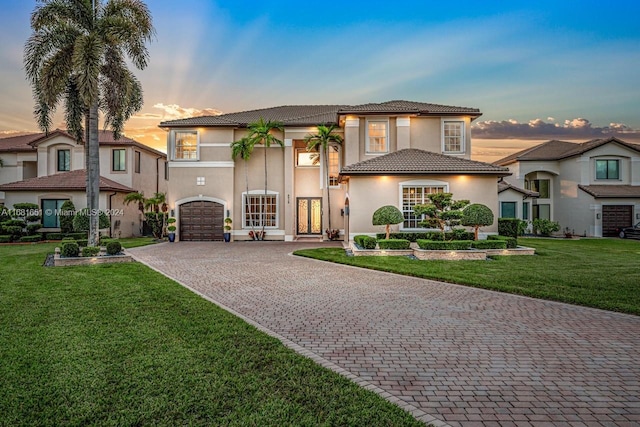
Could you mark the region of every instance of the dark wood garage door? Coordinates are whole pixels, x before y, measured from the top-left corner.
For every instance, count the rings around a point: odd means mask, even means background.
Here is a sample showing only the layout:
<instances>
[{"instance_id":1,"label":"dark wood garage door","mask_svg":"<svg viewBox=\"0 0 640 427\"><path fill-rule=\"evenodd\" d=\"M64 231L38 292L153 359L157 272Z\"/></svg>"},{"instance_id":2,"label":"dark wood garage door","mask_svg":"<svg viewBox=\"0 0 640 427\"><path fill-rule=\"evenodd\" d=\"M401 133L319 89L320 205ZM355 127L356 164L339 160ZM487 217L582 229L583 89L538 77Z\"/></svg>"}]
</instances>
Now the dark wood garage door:
<instances>
[{"instance_id":1,"label":"dark wood garage door","mask_svg":"<svg viewBox=\"0 0 640 427\"><path fill-rule=\"evenodd\" d=\"M187 203L181 205L179 221L180 225L180 233L179 237L181 241L208 241L223 240L223 219L224 210L223 205L218 203L205 201L196 201Z\"/></svg>"},{"instance_id":2,"label":"dark wood garage door","mask_svg":"<svg viewBox=\"0 0 640 427\"><path fill-rule=\"evenodd\" d=\"M603 237L610 237L617 236L616 229L631 226L632 224L632 218L633 206L629 205L602 205L603 225Z\"/></svg>"}]
</instances>

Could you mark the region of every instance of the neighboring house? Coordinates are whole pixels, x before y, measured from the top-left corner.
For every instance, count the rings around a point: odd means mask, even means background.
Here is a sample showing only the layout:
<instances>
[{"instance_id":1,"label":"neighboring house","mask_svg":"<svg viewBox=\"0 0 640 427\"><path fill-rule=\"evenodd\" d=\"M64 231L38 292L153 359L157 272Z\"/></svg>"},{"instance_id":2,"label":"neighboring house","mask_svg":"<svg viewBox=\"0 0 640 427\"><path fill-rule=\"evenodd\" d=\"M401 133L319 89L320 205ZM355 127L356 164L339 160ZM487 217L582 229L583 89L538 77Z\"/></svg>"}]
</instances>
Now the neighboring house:
<instances>
[{"instance_id":1,"label":"neighboring house","mask_svg":"<svg viewBox=\"0 0 640 427\"><path fill-rule=\"evenodd\" d=\"M513 175L503 179L511 187L535 192L539 195L529 203L526 199L513 210L507 205L513 201L508 190L500 192L499 197L503 207L507 207L508 213L501 216L511 216L523 219L543 218L559 222L562 230L567 228L576 234L591 236L615 236L617 228L631 225L640 219L640 145L629 143L616 138L609 138L577 143L553 140L519 152L495 162L498 166L507 166Z\"/></svg>"},{"instance_id":2,"label":"neighboring house","mask_svg":"<svg viewBox=\"0 0 640 427\"><path fill-rule=\"evenodd\" d=\"M3 166L0 170L0 200L9 208L15 204L27 202L38 204L42 209L44 231L59 231L59 217L55 214L65 200L72 200L77 210L86 207L86 177L84 145L79 143L69 134L61 130L55 130L47 135L39 133L0 139L0 157L3 161ZM150 197L156 192L167 192L166 169L166 154L126 137L115 140L111 131L99 131L101 176L100 187L100 209L111 212L111 232L113 236L124 237L142 234L142 219L136 203L126 207L123 203L124 196L129 192L140 191Z\"/></svg>"},{"instance_id":3,"label":"neighboring house","mask_svg":"<svg viewBox=\"0 0 640 427\"><path fill-rule=\"evenodd\" d=\"M307 152L303 140L307 135L317 133L316 125L338 125L337 132L343 136L345 143L330 150L329 178L331 195L331 227L340 230L341 237L351 238L360 233L373 234L383 229L371 225L373 211L389 203L404 211L405 222L398 227L402 230L419 230L412 208L416 204L426 202L428 194L439 191L452 192L455 199L466 199L489 206L498 217L497 181L510 173L506 168L470 160L471 146L471 122L482 114L477 109L406 101L391 101L361 105L285 106L213 116L189 118L164 122L159 126L168 131L167 144L169 156L169 205L178 222L178 238L182 240L222 240L224 216L233 218L233 235L236 240L248 239L252 226L259 230L264 224L267 239L288 241L311 236L321 238L328 227L327 197L324 189L324 165L313 161L317 154ZM232 161L230 144L247 135L247 125L261 118L283 122L285 131L275 135L284 142L284 149L277 146L268 149L268 192L264 192L264 147L257 145L249 161L249 190L247 195L243 159ZM486 232L498 231L495 222Z\"/></svg>"},{"instance_id":4,"label":"neighboring house","mask_svg":"<svg viewBox=\"0 0 640 427\"><path fill-rule=\"evenodd\" d=\"M498 183L499 205L499 217L504 218L518 218L527 221L531 220L532 215L533 205L537 204L538 192L533 191L517 187L503 180Z\"/></svg>"}]
</instances>

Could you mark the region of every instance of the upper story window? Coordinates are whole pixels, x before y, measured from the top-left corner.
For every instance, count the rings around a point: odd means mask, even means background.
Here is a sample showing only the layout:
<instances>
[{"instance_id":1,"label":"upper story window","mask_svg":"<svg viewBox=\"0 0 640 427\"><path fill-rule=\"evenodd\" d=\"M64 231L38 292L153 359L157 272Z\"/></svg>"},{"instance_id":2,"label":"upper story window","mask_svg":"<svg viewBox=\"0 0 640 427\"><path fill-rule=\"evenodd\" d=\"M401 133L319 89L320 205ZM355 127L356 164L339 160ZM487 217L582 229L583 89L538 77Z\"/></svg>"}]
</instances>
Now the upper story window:
<instances>
[{"instance_id":1,"label":"upper story window","mask_svg":"<svg viewBox=\"0 0 640 427\"><path fill-rule=\"evenodd\" d=\"M135 151L134 154L134 172L136 173L140 173L141 171L141 154L139 151Z\"/></svg>"},{"instance_id":2,"label":"upper story window","mask_svg":"<svg viewBox=\"0 0 640 427\"><path fill-rule=\"evenodd\" d=\"M316 167L320 165L319 161L320 159L318 151L307 151L306 148L296 148L296 166L301 167Z\"/></svg>"},{"instance_id":3,"label":"upper story window","mask_svg":"<svg viewBox=\"0 0 640 427\"><path fill-rule=\"evenodd\" d=\"M113 149L112 152L112 171L116 172L121 171L126 171L126 149Z\"/></svg>"},{"instance_id":4,"label":"upper story window","mask_svg":"<svg viewBox=\"0 0 640 427\"><path fill-rule=\"evenodd\" d=\"M618 180L620 177L620 169L619 160L595 160L596 168L596 179L601 180Z\"/></svg>"},{"instance_id":5,"label":"upper story window","mask_svg":"<svg viewBox=\"0 0 640 427\"><path fill-rule=\"evenodd\" d=\"M70 165L71 161L70 154L71 154L69 149L62 149L57 151L57 171L70 171Z\"/></svg>"},{"instance_id":6,"label":"upper story window","mask_svg":"<svg viewBox=\"0 0 640 427\"><path fill-rule=\"evenodd\" d=\"M175 139L173 157L174 160L198 160L198 131L177 131L173 134Z\"/></svg>"},{"instance_id":7,"label":"upper story window","mask_svg":"<svg viewBox=\"0 0 640 427\"><path fill-rule=\"evenodd\" d=\"M444 120L442 123L443 147L443 153L465 153L465 134L464 121L460 120Z\"/></svg>"},{"instance_id":8,"label":"upper story window","mask_svg":"<svg viewBox=\"0 0 640 427\"><path fill-rule=\"evenodd\" d=\"M550 179L537 179L533 180L525 181L525 188L539 193L539 198L550 198Z\"/></svg>"},{"instance_id":9,"label":"upper story window","mask_svg":"<svg viewBox=\"0 0 640 427\"><path fill-rule=\"evenodd\" d=\"M366 152L367 153L386 153L389 151L388 140L388 120L368 120L367 123Z\"/></svg>"},{"instance_id":10,"label":"upper story window","mask_svg":"<svg viewBox=\"0 0 640 427\"><path fill-rule=\"evenodd\" d=\"M328 160L329 182L329 187L336 187L340 185L338 181L340 170L340 152L338 146L330 146L328 150Z\"/></svg>"}]
</instances>

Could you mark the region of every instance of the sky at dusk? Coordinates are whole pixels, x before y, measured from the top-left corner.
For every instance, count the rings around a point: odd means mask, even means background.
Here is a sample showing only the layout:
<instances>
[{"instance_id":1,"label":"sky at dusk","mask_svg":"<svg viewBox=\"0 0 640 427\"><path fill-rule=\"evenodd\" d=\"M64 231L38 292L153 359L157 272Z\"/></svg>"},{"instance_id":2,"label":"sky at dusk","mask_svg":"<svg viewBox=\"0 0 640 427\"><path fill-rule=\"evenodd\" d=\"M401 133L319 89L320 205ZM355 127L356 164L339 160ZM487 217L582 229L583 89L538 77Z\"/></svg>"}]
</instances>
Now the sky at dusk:
<instances>
[{"instance_id":1,"label":"sky at dusk","mask_svg":"<svg viewBox=\"0 0 640 427\"><path fill-rule=\"evenodd\" d=\"M371 1L329 2L260 1L148 0L157 34L150 46L150 64L146 70L136 71L145 91L144 108L126 124L126 136L165 150L165 133L156 126L162 120L291 104L355 104L400 99L479 108L484 114L473 123L473 159L492 161L538 142L554 139L578 141L613 135L630 142L640 142L640 3L631 1L445 2L410 1L406 2ZM22 63L24 43L30 35L29 18L36 2L1 0L3 12L0 20L0 136L38 130L32 114L34 104ZM53 123L64 128L61 106Z\"/></svg>"}]
</instances>

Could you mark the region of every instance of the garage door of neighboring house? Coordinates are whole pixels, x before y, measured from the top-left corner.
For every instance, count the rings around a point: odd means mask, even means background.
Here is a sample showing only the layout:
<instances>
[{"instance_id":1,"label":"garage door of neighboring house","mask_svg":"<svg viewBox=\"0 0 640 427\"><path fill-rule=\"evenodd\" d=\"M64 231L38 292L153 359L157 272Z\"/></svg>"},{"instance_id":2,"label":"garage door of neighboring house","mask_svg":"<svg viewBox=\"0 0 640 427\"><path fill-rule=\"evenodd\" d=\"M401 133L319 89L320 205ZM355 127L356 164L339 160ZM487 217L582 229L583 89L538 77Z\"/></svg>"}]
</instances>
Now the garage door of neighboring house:
<instances>
[{"instance_id":1,"label":"garage door of neighboring house","mask_svg":"<svg viewBox=\"0 0 640 427\"><path fill-rule=\"evenodd\" d=\"M629 205L602 205L602 223L603 237L608 237L617 236L616 229L619 228L631 226L632 222L633 206Z\"/></svg>"},{"instance_id":2,"label":"garage door of neighboring house","mask_svg":"<svg viewBox=\"0 0 640 427\"><path fill-rule=\"evenodd\" d=\"M224 208L222 204L206 201L195 201L180 205L180 213L179 220L180 232L179 237L181 241L208 241L223 240L223 220Z\"/></svg>"}]
</instances>

